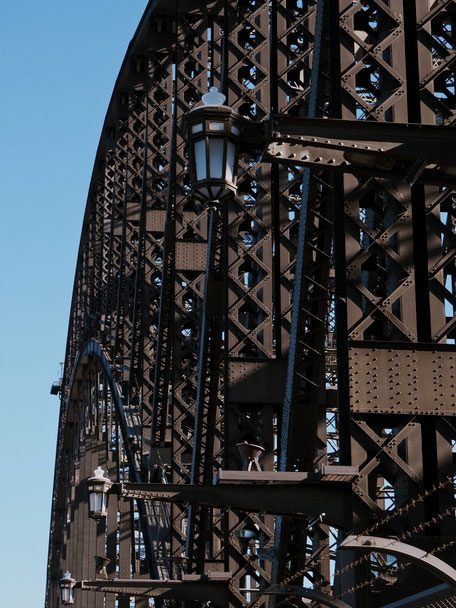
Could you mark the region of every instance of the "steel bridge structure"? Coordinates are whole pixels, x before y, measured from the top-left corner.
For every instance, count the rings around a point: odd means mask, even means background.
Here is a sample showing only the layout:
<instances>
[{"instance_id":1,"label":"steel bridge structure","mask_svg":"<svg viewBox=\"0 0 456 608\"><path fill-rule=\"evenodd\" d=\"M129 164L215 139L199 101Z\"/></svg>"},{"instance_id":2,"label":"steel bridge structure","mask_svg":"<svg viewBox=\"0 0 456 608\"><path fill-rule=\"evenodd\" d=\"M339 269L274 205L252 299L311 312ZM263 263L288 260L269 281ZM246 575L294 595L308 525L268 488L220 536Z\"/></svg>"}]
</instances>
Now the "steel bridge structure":
<instances>
[{"instance_id":1,"label":"steel bridge structure","mask_svg":"<svg viewBox=\"0 0 456 608\"><path fill-rule=\"evenodd\" d=\"M74 606L83 608L333 606L359 608L398 606L456 607L456 547L454 466L456 446L456 156L451 129L456 120L456 2L448 0L151 0L127 51L104 122L89 191L77 261L63 377L58 389L61 401L50 534L46 608L61 607L59 581L68 569L76 581ZM238 191L215 212L192 197L186 147L179 123L213 85L226 95L226 103L252 122L239 162ZM86 481L100 465L118 489L110 495L108 516L99 523L88 517ZM107 566L97 572L94 556L106 558ZM246 447L258 446L250 460L239 452Z\"/></svg>"}]
</instances>

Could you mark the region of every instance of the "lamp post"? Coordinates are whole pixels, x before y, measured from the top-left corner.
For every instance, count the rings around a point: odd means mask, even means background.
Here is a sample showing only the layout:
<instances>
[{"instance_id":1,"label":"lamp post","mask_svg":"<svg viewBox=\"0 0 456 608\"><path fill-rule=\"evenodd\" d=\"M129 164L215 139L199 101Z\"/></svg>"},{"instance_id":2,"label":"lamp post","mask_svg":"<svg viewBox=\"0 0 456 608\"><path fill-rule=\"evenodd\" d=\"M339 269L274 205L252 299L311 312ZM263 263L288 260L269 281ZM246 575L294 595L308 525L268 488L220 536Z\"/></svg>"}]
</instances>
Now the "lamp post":
<instances>
[{"instance_id":1,"label":"lamp post","mask_svg":"<svg viewBox=\"0 0 456 608\"><path fill-rule=\"evenodd\" d=\"M108 478L104 477L104 472L99 465L94 472L94 477L89 478L87 481L89 500L88 504L89 508L89 516L99 522L107 516L107 512L109 492L113 484Z\"/></svg>"},{"instance_id":2,"label":"lamp post","mask_svg":"<svg viewBox=\"0 0 456 608\"><path fill-rule=\"evenodd\" d=\"M60 579L61 601L63 605L72 605L74 602L74 587L76 583L75 579L72 578L70 572L66 571L63 578Z\"/></svg>"},{"instance_id":3,"label":"lamp post","mask_svg":"<svg viewBox=\"0 0 456 608\"><path fill-rule=\"evenodd\" d=\"M216 87L211 87L208 93L202 96L203 105L193 108L182 118L181 127L187 145L190 175L192 186L192 193L195 199L208 203L224 200L236 192L236 179L240 141L240 136L248 121L247 119L228 106L224 105L225 95L219 92Z\"/></svg>"}]
</instances>

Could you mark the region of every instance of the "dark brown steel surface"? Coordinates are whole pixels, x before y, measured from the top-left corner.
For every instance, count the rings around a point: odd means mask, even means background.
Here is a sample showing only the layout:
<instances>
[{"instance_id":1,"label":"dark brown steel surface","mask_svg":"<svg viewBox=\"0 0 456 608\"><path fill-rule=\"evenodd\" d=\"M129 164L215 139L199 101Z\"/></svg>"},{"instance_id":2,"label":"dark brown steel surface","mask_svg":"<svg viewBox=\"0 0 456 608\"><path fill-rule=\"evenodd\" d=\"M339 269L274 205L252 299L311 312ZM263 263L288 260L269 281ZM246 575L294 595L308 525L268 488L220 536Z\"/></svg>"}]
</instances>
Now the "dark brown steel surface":
<instances>
[{"instance_id":1,"label":"dark brown steel surface","mask_svg":"<svg viewBox=\"0 0 456 608\"><path fill-rule=\"evenodd\" d=\"M379 176L378 165L387 162L382 156L371 170L365 156L352 156L347 160L363 165L362 175L331 175L313 163L312 169L297 166L292 157L269 166L246 154L241 157L238 195L214 213L191 198L184 141L177 128L181 118L213 84L227 95L227 103L257 124L271 116L282 116L287 138L301 135L296 117L320 117L311 125L318 142L332 119L366 121L364 130L397 132L397 123L416 124L416 130L448 138L456 113L456 9L453 1L437 0L150 0L122 65L100 138L82 230L71 309L60 412L51 526L46 607L59 606L58 582L67 568L78 581L95 578L94 555L107 555L109 577L175 579L179 572L170 556L187 556L186 573L231 572L229 607L302 606L297 597L267 596L262 593L272 583L311 587L357 608L378 607L438 583L412 576L405 564L373 554L359 562L355 553L336 551L345 534L318 519L319 504L305 518L277 517L264 505L289 500L286 492L242 481L250 475L252 482L281 470L282 474L314 475L328 465L354 465L360 473L332 491L332 510L357 533L407 535L403 542L437 553L454 567L455 196L430 165L451 153L447 143L436 160L431 146L420 140L404 166ZM106 525L88 519L85 481L99 464L113 481L207 488L220 470L218 491L239 501L230 510L209 503L190 507L185 502L121 501L113 494ZM130 608L130 596L76 589L75 607ZM244 472L237 442L262 445L261 473ZM246 548L239 533L245 527L257 536ZM324 475L315 482L315 497L326 492ZM155 598L155 606L177 606L180 600ZM286 509L300 502L297 487ZM360 134L339 137L344 146ZM419 183L433 173L433 186ZM146 607L145 599L133 600L138 608ZM261 150L262 136L251 148Z\"/></svg>"}]
</instances>

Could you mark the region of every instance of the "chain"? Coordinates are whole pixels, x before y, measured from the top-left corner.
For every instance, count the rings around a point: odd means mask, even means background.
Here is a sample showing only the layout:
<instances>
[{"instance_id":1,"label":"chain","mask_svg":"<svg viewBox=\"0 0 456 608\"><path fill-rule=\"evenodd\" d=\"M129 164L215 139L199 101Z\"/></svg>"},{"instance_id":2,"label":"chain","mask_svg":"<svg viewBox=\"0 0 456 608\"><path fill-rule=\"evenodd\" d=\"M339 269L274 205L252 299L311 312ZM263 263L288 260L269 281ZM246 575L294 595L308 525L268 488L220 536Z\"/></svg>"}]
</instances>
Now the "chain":
<instances>
[{"instance_id":1,"label":"chain","mask_svg":"<svg viewBox=\"0 0 456 608\"><path fill-rule=\"evenodd\" d=\"M388 516L375 523L361 534L365 535L369 535L380 527L388 523L397 517L402 515L415 507L416 505L435 492L442 489L447 485L455 483L453 476L447 476L445 480L436 484L426 491L418 496L402 507L396 509Z\"/></svg>"}]
</instances>

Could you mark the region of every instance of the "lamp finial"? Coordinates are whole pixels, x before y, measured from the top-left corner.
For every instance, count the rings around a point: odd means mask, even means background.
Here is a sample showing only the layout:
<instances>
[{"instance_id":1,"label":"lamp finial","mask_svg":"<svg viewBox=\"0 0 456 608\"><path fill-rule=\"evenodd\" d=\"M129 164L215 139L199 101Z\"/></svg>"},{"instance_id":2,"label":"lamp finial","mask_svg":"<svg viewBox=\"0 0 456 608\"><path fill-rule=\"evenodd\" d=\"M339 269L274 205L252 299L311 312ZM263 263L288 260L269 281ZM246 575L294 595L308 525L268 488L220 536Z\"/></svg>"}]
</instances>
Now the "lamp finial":
<instances>
[{"instance_id":1,"label":"lamp finial","mask_svg":"<svg viewBox=\"0 0 456 608\"><path fill-rule=\"evenodd\" d=\"M202 96L202 100L205 105L224 105L226 97L223 93L219 92L216 86L212 86L207 93Z\"/></svg>"}]
</instances>

